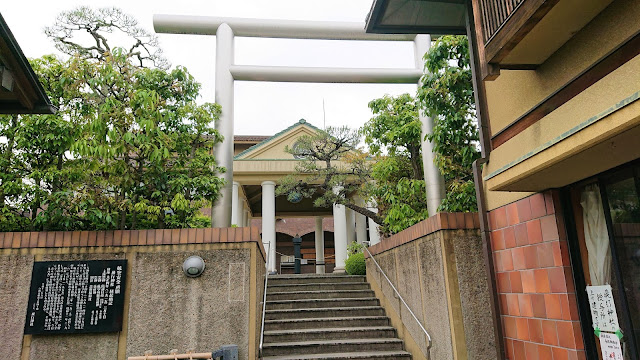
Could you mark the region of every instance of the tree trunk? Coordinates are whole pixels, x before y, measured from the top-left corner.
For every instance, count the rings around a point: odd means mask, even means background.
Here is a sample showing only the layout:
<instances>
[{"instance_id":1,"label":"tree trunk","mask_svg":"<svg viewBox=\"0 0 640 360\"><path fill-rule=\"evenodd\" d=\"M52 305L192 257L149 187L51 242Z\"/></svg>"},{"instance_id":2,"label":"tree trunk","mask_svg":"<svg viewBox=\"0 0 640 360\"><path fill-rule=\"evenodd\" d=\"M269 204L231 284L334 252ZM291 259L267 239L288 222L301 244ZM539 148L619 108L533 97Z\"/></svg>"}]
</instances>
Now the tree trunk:
<instances>
[{"instance_id":1,"label":"tree trunk","mask_svg":"<svg viewBox=\"0 0 640 360\"><path fill-rule=\"evenodd\" d=\"M423 170L421 165L420 152L420 148L412 146L409 148L410 156L410 160L413 172L413 178L419 180L424 180L424 175Z\"/></svg>"},{"instance_id":2,"label":"tree trunk","mask_svg":"<svg viewBox=\"0 0 640 360\"><path fill-rule=\"evenodd\" d=\"M383 225L384 219L376 213L366 208L358 206L352 203L348 203L341 204L346 207L371 219L376 223L379 225Z\"/></svg>"}]
</instances>

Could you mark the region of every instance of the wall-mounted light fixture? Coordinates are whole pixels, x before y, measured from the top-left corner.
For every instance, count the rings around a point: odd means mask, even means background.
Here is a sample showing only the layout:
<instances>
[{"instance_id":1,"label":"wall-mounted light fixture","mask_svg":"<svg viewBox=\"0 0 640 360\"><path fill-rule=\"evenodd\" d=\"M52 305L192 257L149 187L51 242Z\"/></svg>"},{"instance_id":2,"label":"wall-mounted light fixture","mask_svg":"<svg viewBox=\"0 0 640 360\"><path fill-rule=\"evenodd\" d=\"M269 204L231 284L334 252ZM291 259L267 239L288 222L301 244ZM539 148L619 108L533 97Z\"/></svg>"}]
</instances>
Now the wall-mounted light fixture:
<instances>
[{"instance_id":1,"label":"wall-mounted light fixture","mask_svg":"<svg viewBox=\"0 0 640 360\"><path fill-rule=\"evenodd\" d=\"M187 277L198 277L204 272L205 268L205 263L203 259L196 255L194 255L187 258L183 263L183 271Z\"/></svg>"}]
</instances>

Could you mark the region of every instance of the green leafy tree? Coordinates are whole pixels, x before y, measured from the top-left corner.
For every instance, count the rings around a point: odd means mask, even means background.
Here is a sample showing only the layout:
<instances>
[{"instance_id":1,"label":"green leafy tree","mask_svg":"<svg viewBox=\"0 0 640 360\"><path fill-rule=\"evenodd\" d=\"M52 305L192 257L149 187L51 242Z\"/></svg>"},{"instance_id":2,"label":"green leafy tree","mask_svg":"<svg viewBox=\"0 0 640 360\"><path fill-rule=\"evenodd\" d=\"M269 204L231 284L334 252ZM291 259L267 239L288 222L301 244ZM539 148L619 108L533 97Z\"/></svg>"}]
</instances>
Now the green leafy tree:
<instances>
[{"instance_id":1,"label":"green leafy tree","mask_svg":"<svg viewBox=\"0 0 640 360\"><path fill-rule=\"evenodd\" d=\"M446 196L439 210L453 212L476 211L477 205L472 170L472 162L479 158L478 139L469 55L468 41L465 36L444 36L439 38L425 55L425 73L422 79L422 85L418 90L418 98L424 111L435 119L433 133L428 135L428 139L434 144L435 158L436 164L445 178Z\"/></svg>"},{"instance_id":2,"label":"green leafy tree","mask_svg":"<svg viewBox=\"0 0 640 360\"><path fill-rule=\"evenodd\" d=\"M373 155L377 156L377 160L372 166L372 174L373 181L370 187L370 194L376 201L379 213L384 219L381 229L384 234L397 233L428 217L428 213L425 200L426 196L421 157L421 124L418 114L418 106L415 99L409 93L393 97L387 95L382 98L371 101L369 106L374 116L363 126L362 131L365 141Z\"/></svg>"},{"instance_id":3,"label":"green leafy tree","mask_svg":"<svg viewBox=\"0 0 640 360\"><path fill-rule=\"evenodd\" d=\"M23 230L73 228L73 220L60 214L66 212L50 199L62 197L64 193L70 193L70 187L72 183L80 180L83 176L82 170L68 152L70 146L79 135L79 126L73 120L83 111L87 109L78 99L77 89L67 88L64 84L69 82L70 71L64 62L53 56L45 56L30 62L53 103L59 110L55 115L16 115L0 117L0 131L8 140L6 144L1 145L3 153L0 176L0 194L4 194L1 202L0 221L3 230Z\"/></svg>"},{"instance_id":4,"label":"green leafy tree","mask_svg":"<svg viewBox=\"0 0 640 360\"><path fill-rule=\"evenodd\" d=\"M406 93L395 97L386 95L381 98L370 101L368 105L374 116L362 128L365 142L373 154L381 154L386 152L390 156L407 158L411 167L413 179L423 179L421 156L421 123L418 116L418 106L414 97Z\"/></svg>"},{"instance_id":5,"label":"green leafy tree","mask_svg":"<svg viewBox=\"0 0 640 360\"><path fill-rule=\"evenodd\" d=\"M56 115L9 116L0 118L0 136L5 136L8 141L0 144L2 151L0 181L0 223L3 230L47 229L52 230L177 227L203 226L207 223L199 213L199 209L216 199L224 181L216 175L225 170L216 165L212 150L214 144L223 139L212 126L219 117L221 109L217 104L195 104L200 86L182 66L169 71L156 46L156 39L137 27L137 22L116 9L103 9L94 11L85 7L61 14L54 26L46 30L58 48L71 57L66 61L49 55L33 61L33 67L59 111ZM125 47L111 45L110 36L120 31L131 44ZM81 34L88 35L89 43L82 43Z\"/></svg>"},{"instance_id":6,"label":"green leafy tree","mask_svg":"<svg viewBox=\"0 0 640 360\"><path fill-rule=\"evenodd\" d=\"M366 153L357 148L360 138L359 132L345 127L335 128L329 127L325 130L318 130L315 135L306 135L299 138L293 148L286 147L285 151L292 154L300 160L296 166L296 174L287 176L280 180L276 192L276 196L285 195L290 201L301 197L308 198L314 198L314 207L330 207L334 204L340 204L370 218L378 224L383 224L383 218L355 201L356 198L367 199L371 178L370 161Z\"/></svg>"}]
</instances>

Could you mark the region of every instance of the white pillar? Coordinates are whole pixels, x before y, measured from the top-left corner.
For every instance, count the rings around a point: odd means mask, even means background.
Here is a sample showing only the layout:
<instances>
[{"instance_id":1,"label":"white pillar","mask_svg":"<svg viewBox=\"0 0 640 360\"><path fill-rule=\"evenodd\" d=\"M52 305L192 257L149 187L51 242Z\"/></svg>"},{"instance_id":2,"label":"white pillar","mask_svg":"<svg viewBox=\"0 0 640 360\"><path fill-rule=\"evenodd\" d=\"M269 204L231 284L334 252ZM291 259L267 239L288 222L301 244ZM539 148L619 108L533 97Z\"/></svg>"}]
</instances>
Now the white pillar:
<instances>
[{"instance_id":1,"label":"white pillar","mask_svg":"<svg viewBox=\"0 0 640 360\"><path fill-rule=\"evenodd\" d=\"M221 105L222 109L219 122L215 126L224 139L221 143L216 144L214 151L218 165L226 168L226 172L221 175L227 183L221 190L220 197L214 205L212 211L212 227L227 227L231 225L232 210L233 154L234 123L233 119L234 97L234 80L229 70L234 61L234 35L232 29L224 22L218 28L216 32L216 58L215 81L215 102Z\"/></svg>"},{"instance_id":2,"label":"white pillar","mask_svg":"<svg viewBox=\"0 0 640 360\"><path fill-rule=\"evenodd\" d=\"M429 216L435 215L445 195L444 179L434 162L435 157L433 149L433 145L429 140L425 140L426 135L432 133L434 126L434 122L433 118L429 117L421 110L419 112L419 118L422 124L422 131L421 136L423 140L421 145L424 176L425 180L427 197L427 205ZM414 52L416 68L423 69L424 64L422 59L425 53L429 50L431 43L431 39L430 35L417 35L414 41ZM418 86L421 85L419 81Z\"/></svg>"},{"instance_id":3,"label":"white pillar","mask_svg":"<svg viewBox=\"0 0 640 360\"><path fill-rule=\"evenodd\" d=\"M276 216L275 207L275 182L271 181L263 181L262 184L262 239L263 243L269 243L269 265L267 271L272 272L276 272L276 240L275 225L276 221L275 214Z\"/></svg>"},{"instance_id":4,"label":"white pillar","mask_svg":"<svg viewBox=\"0 0 640 360\"><path fill-rule=\"evenodd\" d=\"M355 218L356 236L357 242L361 244L367 240L366 225L366 216L356 212L355 213ZM364 206L364 201L358 197L355 200L357 206Z\"/></svg>"},{"instance_id":5,"label":"white pillar","mask_svg":"<svg viewBox=\"0 0 640 360\"><path fill-rule=\"evenodd\" d=\"M355 218L355 213L352 209L346 208L346 213L347 235L347 244L349 245L355 241L356 241Z\"/></svg>"},{"instance_id":6,"label":"white pillar","mask_svg":"<svg viewBox=\"0 0 640 360\"><path fill-rule=\"evenodd\" d=\"M374 245L380 242L380 240L379 225L369 218L368 220L369 224L369 231L370 245ZM372 201L371 201L367 203L367 208L371 211L378 213L377 208L374 202Z\"/></svg>"},{"instance_id":7,"label":"white pillar","mask_svg":"<svg viewBox=\"0 0 640 360\"><path fill-rule=\"evenodd\" d=\"M237 196L237 200L238 205L235 211L235 215L237 220L237 226L243 226L243 215L245 204L244 198L243 197L242 188L240 184L238 184Z\"/></svg>"},{"instance_id":8,"label":"white pillar","mask_svg":"<svg viewBox=\"0 0 640 360\"><path fill-rule=\"evenodd\" d=\"M345 261L347 257L347 226L346 209L344 205L334 204L333 206L334 228L334 238L335 260L335 264L334 273L344 273ZM342 189L339 187L334 188L334 192L338 193Z\"/></svg>"},{"instance_id":9,"label":"white pillar","mask_svg":"<svg viewBox=\"0 0 640 360\"><path fill-rule=\"evenodd\" d=\"M243 213L243 227L247 227L250 226L249 221L249 210L246 208L244 208Z\"/></svg>"},{"instance_id":10,"label":"white pillar","mask_svg":"<svg viewBox=\"0 0 640 360\"><path fill-rule=\"evenodd\" d=\"M231 222L232 225L240 226L240 224L238 216L238 209L239 209L241 205L239 195L239 183L234 181L232 185L232 199Z\"/></svg>"},{"instance_id":11,"label":"white pillar","mask_svg":"<svg viewBox=\"0 0 640 360\"><path fill-rule=\"evenodd\" d=\"M316 274L325 274L325 267L324 260L325 262L324 253L324 242L323 219L322 215L315 218L315 239L316 261Z\"/></svg>"}]
</instances>

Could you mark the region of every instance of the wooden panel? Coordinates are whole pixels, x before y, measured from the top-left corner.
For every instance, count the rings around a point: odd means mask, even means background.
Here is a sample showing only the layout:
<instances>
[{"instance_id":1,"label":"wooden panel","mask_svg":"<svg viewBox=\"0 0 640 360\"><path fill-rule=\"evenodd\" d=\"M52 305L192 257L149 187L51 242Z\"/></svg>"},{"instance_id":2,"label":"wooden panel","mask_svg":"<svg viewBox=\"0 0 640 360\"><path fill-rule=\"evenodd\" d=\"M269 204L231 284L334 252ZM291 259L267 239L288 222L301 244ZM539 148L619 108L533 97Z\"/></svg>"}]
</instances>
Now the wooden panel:
<instances>
[{"instance_id":1,"label":"wooden panel","mask_svg":"<svg viewBox=\"0 0 640 360\"><path fill-rule=\"evenodd\" d=\"M467 17L467 35L470 40L472 38L470 51L473 51L474 55L470 57L473 72L475 72L477 67L478 74L474 73L474 83L476 78L475 76L479 76L481 80L495 80L499 74L499 67L492 65L487 62L485 52L485 37L483 29L484 25L491 22L490 18L483 15L483 11L487 11L486 6L487 3L480 0L473 0L468 6L468 12L474 15Z\"/></svg>"},{"instance_id":2,"label":"wooden panel","mask_svg":"<svg viewBox=\"0 0 640 360\"><path fill-rule=\"evenodd\" d=\"M560 0L526 0L521 3L500 26L495 33L485 39L485 51L487 62L492 63L499 63L531 30Z\"/></svg>"},{"instance_id":3,"label":"wooden panel","mask_svg":"<svg viewBox=\"0 0 640 360\"><path fill-rule=\"evenodd\" d=\"M482 18L486 24L483 27L483 35L486 39L490 39L499 31L501 27L513 13L516 8L526 1L524 0L483 0L481 8L482 12Z\"/></svg>"}]
</instances>

